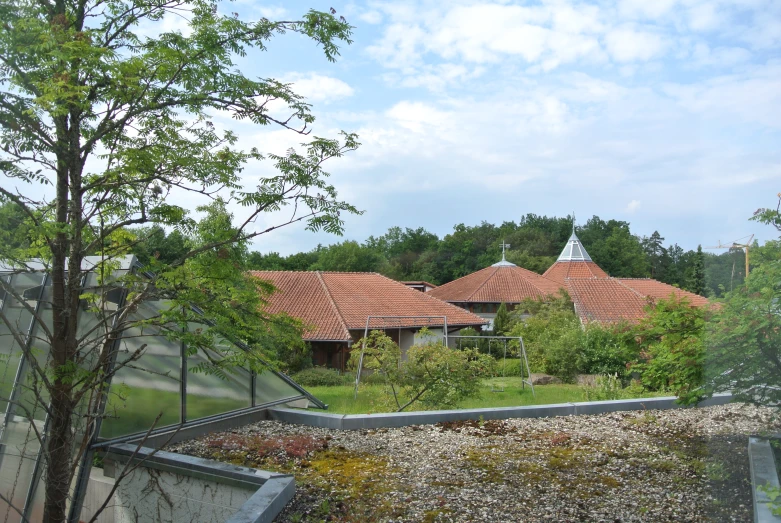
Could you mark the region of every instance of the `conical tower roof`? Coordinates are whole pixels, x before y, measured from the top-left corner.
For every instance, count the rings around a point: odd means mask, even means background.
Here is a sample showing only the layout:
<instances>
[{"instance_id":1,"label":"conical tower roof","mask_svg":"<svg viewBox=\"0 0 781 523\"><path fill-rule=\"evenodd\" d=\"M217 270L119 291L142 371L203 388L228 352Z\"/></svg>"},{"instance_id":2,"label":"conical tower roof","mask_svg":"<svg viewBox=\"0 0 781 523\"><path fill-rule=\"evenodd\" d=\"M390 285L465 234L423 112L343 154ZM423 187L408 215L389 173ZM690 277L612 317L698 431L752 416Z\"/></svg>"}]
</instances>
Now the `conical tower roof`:
<instances>
[{"instance_id":1,"label":"conical tower roof","mask_svg":"<svg viewBox=\"0 0 781 523\"><path fill-rule=\"evenodd\" d=\"M584 261L591 262L592 260L583 246L574 231L569 239L567 244L556 261Z\"/></svg>"},{"instance_id":2,"label":"conical tower roof","mask_svg":"<svg viewBox=\"0 0 781 523\"><path fill-rule=\"evenodd\" d=\"M598 265L594 263L574 231L557 260L543 275L544 276L564 286L566 280L576 278L607 278L608 276Z\"/></svg>"}]
</instances>

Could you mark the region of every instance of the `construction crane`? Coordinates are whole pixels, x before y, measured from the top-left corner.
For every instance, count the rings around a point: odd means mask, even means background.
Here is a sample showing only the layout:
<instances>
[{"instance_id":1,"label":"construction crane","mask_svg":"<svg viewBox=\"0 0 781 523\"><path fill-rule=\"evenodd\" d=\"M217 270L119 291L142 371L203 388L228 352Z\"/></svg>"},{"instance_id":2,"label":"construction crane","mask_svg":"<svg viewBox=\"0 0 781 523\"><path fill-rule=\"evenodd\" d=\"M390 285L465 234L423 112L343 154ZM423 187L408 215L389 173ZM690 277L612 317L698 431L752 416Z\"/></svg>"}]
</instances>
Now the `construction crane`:
<instances>
[{"instance_id":1,"label":"construction crane","mask_svg":"<svg viewBox=\"0 0 781 523\"><path fill-rule=\"evenodd\" d=\"M749 272L749 251L752 241L754 237L754 233L749 236L746 236L738 239L732 242L727 244L722 244L719 240L719 244L717 246L705 247L705 249L724 249L741 248L745 249L745 276L748 276ZM745 238L749 239L744 243L738 243Z\"/></svg>"}]
</instances>

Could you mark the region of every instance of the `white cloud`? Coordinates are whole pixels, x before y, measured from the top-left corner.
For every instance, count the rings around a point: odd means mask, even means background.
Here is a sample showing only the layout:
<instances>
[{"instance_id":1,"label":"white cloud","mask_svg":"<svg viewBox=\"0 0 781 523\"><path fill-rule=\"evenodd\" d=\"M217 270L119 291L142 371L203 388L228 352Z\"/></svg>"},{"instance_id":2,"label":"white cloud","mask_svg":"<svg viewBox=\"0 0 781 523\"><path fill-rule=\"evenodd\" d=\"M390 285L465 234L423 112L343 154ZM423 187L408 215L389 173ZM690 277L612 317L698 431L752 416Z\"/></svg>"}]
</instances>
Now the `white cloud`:
<instances>
[{"instance_id":1,"label":"white cloud","mask_svg":"<svg viewBox=\"0 0 781 523\"><path fill-rule=\"evenodd\" d=\"M334 100L350 97L354 94L354 90L350 85L339 79L315 73L294 73L284 76L281 81L293 84L292 88L294 92L303 96L310 102L328 103Z\"/></svg>"},{"instance_id":2,"label":"white cloud","mask_svg":"<svg viewBox=\"0 0 781 523\"><path fill-rule=\"evenodd\" d=\"M642 203L638 200L634 199L627 204L625 211L631 214L635 213L640 207Z\"/></svg>"},{"instance_id":3,"label":"white cloud","mask_svg":"<svg viewBox=\"0 0 781 523\"><path fill-rule=\"evenodd\" d=\"M371 11L366 11L362 13L358 16L359 19L367 23L374 25L381 23L383 19L381 13L375 10L369 10Z\"/></svg>"},{"instance_id":4,"label":"white cloud","mask_svg":"<svg viewBox=\"0 0 781 523\"><path fill-rule=\"evenodd\" d=\"M613 59L619 62L624 62L647 61L661 56L665 51L667 46L664 41L661 35L645 31L639 31L629 28L620 28L609 31L605 37L606 47Z\"/></svg>"}]
</instances>

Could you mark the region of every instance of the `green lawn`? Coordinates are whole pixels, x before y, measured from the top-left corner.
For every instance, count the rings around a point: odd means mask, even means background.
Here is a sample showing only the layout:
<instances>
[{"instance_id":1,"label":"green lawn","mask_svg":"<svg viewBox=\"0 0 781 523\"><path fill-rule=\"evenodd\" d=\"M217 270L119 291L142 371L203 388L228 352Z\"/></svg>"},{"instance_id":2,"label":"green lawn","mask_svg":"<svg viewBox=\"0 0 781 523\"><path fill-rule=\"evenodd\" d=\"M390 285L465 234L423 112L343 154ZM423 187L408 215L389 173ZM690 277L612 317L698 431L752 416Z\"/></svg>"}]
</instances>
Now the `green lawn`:
<instances>
[{"instance_id":1,"label":"green lawn","mask_svg":"<svg viewBox=\"0 0 781 523\"><path fill-rule=\"evenodd\" d=\"M464 409L539 405L586 401L582 386L565 384L557 385L537 385L534 389L537 396L533 396L529 385L522 389L520 377L507 377L505 378L493 378L484 380L480 396L463 402L458 407ZM355 400L353 386L307 387L307 390L320 400L329 405L327 412L342 414L365 414L396 411L382 404L383 387L379 385L362 385ZM407 410L428 410L420 403L409 406ZM647 392L638 397L647 397L658 396L663 394ZM492 384L495 391L505 387L503 392L492 392Z\"/></svg>"}]
</instances>

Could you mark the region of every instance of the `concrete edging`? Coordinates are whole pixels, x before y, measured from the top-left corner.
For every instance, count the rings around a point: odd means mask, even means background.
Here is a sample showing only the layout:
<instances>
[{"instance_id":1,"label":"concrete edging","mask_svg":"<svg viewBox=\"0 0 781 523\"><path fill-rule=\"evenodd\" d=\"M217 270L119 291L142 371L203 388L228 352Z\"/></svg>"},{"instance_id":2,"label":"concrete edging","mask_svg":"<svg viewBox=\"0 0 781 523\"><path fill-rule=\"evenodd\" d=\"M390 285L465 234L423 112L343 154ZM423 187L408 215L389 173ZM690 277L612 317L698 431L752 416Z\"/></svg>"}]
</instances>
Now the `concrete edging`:
<instances>
[{"instance_id":1,"label":"concrete edging","mask_svg":"<svg viewBox=\"0 0 781 523\"><path fill-rule=\"evenodd\" d=\"M362 415L348 415L311 412L297 409L281 408L269 408L268 412L271 419L288 423L341 430L354 430L384 428L395 428L413 425L435 424L445 422L483 419L487 420L546 417L595 414L623 411L642 410L662 410L687 407L675 403L676 397L658 397L610 401L588 402L494 408L430 411L415 411L396 413L385 413ZM726 404L732 400L731 394L719 394L702 402L697 406L706 406Z\"/></svg>"},{"instance_id":2,"label":"concrete edging","mask_svg":"<svg viewBox=\"0 0 781 523\"><path fill-rule=\"evenodd\" d=\"M774 515L769 506L770 500L765 492L760 490L759 486L779 487L779 479L769 439L753 436L749 438L748 449L752 490L752 494L755 523L781 523L781 517Z\"/></svg>"}]
</instances>

